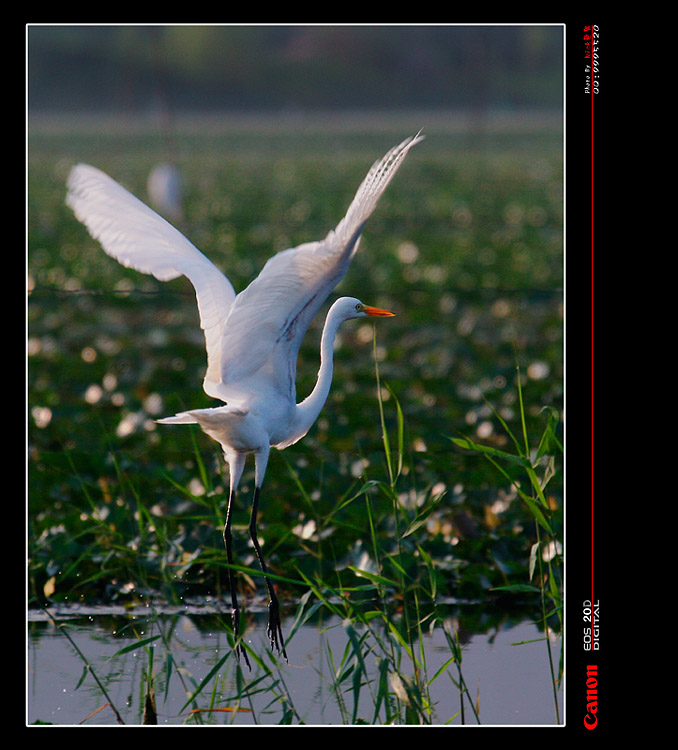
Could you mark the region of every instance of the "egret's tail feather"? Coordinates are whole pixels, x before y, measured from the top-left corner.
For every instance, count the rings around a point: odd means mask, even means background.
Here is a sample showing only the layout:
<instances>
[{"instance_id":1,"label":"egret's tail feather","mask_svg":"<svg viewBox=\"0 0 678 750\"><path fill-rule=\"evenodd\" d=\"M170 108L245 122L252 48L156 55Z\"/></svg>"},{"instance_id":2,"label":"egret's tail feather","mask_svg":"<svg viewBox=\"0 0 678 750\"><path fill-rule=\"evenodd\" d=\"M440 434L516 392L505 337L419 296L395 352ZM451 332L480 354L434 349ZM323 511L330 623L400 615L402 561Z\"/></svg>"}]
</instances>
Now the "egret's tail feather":
<instances>
[{"instance_id":1,"label":"egret's tail feather","mask_svg":"<svg viewBox=\"0 0 678 750\"><path fill-rule=\"evenodd\" d=\"M154 420L158 423L165 424L196 424L197 422L196 418L188 412L183 412L170 417L160 418L162 419Z\"/></svg>"}]
</instances>

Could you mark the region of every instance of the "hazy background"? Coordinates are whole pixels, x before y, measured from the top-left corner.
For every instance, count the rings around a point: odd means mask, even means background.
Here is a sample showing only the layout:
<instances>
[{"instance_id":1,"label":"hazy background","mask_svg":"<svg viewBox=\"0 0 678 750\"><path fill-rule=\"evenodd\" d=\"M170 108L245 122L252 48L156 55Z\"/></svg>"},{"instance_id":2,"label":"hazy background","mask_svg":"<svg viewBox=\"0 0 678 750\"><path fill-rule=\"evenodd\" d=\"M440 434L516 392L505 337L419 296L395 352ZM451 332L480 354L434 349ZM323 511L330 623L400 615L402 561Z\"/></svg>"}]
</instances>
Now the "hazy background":
<instances>
[{"instance_id":1,"label":"hazy background","mask_svg":"<svg viewBox=\"0 0 678 750\"><path fill-rule=\"evenodd\" d=\"M562 109L563 27L555 26L65 26L31 26L28 31L28 103L30 112L94 112L147 114L175 107L177 111L362 109L443 108L512 109L539 108Z\"/></svg>"}]
</instances>

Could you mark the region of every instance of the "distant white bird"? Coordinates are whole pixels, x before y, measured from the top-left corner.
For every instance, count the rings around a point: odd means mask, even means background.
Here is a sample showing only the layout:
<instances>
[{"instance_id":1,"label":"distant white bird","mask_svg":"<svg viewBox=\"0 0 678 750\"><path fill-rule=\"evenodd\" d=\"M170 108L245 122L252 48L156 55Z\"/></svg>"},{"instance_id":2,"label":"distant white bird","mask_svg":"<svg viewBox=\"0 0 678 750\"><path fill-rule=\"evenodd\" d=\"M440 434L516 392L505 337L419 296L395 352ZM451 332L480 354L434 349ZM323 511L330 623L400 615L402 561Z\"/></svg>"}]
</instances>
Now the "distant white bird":
<instances>
[{"instance_id":1,"label":"distant white bird","mask_svg":"<svg viewBox=\"0 0 678 750\"><path fill-rule=\"evenodd\" d=\"M157 210L174 221L181 220L183 216L183 181L179 170L172 164L168 162L162 162L155 165L149 174L147 181L147 189L151 203Z\"/></svg>"},{"instance_id":2,"label":"distant white bird","mask_svg":"<svg viewBox=\"0 0 678 750\"><path fill-rule=\"evenodd\" d=\"M424 139L419 133L396 146L372 166L340 223L322 240L282 251L268 260L258 277L237 296L230 282L193 244L161 217L102 172L83 163L74 167L69 176L66 202L108 254L124 265L166 281L185 274L195 288L201 323L205 335L208 363L203 385L207 394L226 403L221 407L191 410L157 421L166 424L196 424L221 445L230 473L229 501L223 534L227 553L237 654L248 658L239 640L239 611L233 570L231 524L234 497L248 453L255 453L255 486L249 532L265 578L270 600L267 632L271 645L287 658L281 629L278 600L270 580L256 534L256 519L260 493L271 446L282 450L300 440L314 424L328 396L333 370L333 344L340 323L353 318L389 316L394 313L366 305L351 296L338 299L329 309L322 334L318 380L310 395L297 405L295 383L297 354L310 321L345 273L358 246L362 229L410 148Z\"/></svg>"}]
</instances>

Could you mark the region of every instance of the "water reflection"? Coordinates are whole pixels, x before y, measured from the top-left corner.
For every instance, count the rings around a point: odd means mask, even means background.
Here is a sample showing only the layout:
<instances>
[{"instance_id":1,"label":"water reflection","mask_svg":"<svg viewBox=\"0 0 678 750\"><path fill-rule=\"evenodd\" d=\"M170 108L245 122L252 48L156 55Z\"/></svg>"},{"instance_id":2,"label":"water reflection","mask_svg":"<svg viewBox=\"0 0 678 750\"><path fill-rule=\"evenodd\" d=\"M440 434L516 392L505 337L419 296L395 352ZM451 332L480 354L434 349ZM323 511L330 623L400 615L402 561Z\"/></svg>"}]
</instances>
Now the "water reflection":
<instances>
[{"instance_id":1,"label":"water reflection","mask_svg":"<svg viewBox=\"0 0 678 750\"><path fill-rule=\"evenodd\" d=\"M333 675L347 652L347 627L336 617L300 627L288 641L289 664L277 660L267 649L264 611L252 618L246 638L267 668L263 670L255 663L251 673L237 671L222 620L206 607L183 606L165 614L149 617L145 611L130 612L112 607L66 610L60 615L81 655L45 614L35 613L29 624L28 677L28 723L43 722L58 724L116 724L113 705L126 724L142 724L146 680L153 673L158 723L167 725L232 723L240 725L281 723L287 710L297 723L324 725L346 723L347 712L370 722L374 710L368 688L363 690L354 713L350 680L338 695ZM544 641L532 623L524 622L507 623L484 633L471 633L460 628L458 619L449 624L457 629L464 646L462 668L464 680L478 702L481 724L530 725L555 724L555 713ZM435 706L436 723L460 724L460 694L454 682L458 675L456 665L451 665L431 684L431 697ZM451 655L440 628L422 637L429 680ZM105 697L82 661L86 659L106 690ZM195 692L205 680L206 686L191 703L186 696ZM283 624L287 633L293 632L291 617ZM369 665L371 678L378 679L376 665ZM476 723L467 705L467 723ZM252 687L246 700L241 697ZM403 675L409 671L403 662Z\"/></svg>"}]
</instances>

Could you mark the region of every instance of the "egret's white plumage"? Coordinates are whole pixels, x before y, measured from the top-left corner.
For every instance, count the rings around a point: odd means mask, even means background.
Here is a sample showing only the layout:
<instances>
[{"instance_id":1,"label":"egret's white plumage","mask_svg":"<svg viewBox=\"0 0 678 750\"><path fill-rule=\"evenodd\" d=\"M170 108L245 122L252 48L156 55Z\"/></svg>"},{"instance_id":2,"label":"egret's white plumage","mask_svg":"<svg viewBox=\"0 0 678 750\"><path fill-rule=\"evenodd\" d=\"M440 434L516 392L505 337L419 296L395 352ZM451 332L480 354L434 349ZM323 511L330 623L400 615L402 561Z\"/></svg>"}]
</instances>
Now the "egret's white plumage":
<instances>
[{"instance_id":1,"label":"egret's white plumage","mask_svg":"<svg viewBox=\"0 0 678 750\"><path fill-rule=\"evenodd\" d=\"M271 446L282 449L302 438L314 423L327 398L331 381L333 341L340 323L352 318L393 314L348 297L338 299L328 312L321 340L321 364L317 383L311 394L300 403L296 403L296 361L301 341L314 315L346 273L359 242L362 229L410 148L424 138L419 134L402 142L371 167L339 225L322 240L306 243L272 256L249 286L237 295L230 282L193 244L165 220L104 173L86 164L75 165L68 179L67 203L107 253L124 265L166 281L185 275L196 291L201 326L204 330L208 361L203 386L206 393L226 404L217 408L191 410L158 421L162 423L198 423L205 432L221 444L230 472L230 496L224 535L231 564L230 525L232 502L248 453L255 453L255 491L250 532L265 575L266 569L256 537L255 522L259 494ZM275 593L266 577L271 603L269 607L269 635L272 644L285 654ZM231 587L236 633L238 625L238 608L232 576Z\"/></svg>"}]
</instances>

